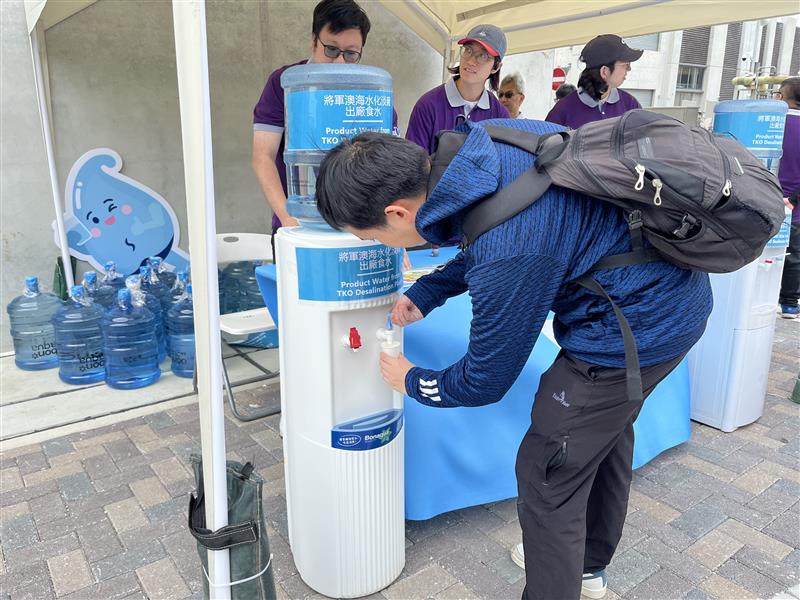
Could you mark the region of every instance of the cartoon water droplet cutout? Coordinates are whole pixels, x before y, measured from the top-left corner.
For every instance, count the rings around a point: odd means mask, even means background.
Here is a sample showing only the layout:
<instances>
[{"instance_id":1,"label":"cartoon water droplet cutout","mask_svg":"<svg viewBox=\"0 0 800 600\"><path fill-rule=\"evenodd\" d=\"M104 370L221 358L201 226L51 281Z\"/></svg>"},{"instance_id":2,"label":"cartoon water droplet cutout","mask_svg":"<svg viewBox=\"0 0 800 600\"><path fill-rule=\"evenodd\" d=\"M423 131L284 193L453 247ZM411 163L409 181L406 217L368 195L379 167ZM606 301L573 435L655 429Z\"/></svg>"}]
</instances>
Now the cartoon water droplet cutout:
<instances>
[{"instance_id":1,"label":"cartoon water droplet cutout","mask_svg":"<svg viewBox=\"0 0 800 600\"><path fill-rule=\"evenodd\" d=\"M171 207L162 196L145 185L120 173L123 161L117 152L108 148L96 148L86 153L75 162L68 177L65 191L66 209L64 219L70 255L89 262L96 270L103 271L106 261L114 261L118 272L127 275L138 272L139 267L151 256L160 256L166 264L180 271L188 268L188 255L178 247L180 231L177 218ZM60 246L57 234L55 243Z\"/></svg>"}]
</instances>

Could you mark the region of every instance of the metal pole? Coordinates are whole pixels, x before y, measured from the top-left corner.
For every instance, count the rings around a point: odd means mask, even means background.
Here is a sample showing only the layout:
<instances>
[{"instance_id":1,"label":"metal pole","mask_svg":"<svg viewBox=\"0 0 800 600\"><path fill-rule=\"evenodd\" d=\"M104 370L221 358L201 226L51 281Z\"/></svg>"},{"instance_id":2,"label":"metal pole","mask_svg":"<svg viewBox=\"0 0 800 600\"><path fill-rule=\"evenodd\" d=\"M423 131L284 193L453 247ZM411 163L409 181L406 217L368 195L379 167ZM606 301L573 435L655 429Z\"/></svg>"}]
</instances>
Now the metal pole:
<instances>
[{"instance_id":1,"label":"metal pole","mask_svg":"<svg viewBox=\"0 0 800 600\"><path fill-rule=\"evenodd\" d=\"M196 365L206 506L206 521L208 529L215 530L228 524L224 414L222 398L221 351L219 319L214 189L205 7L204 0L173 0L173 13L182 137L189 240L192 269L196 348ZM230 577L229 550L208 551L210 598L225 600L230 598Z\"/></svg>"},{"instance_id":2,"label":"metal pole","mask_svg":"<svg viewBox=\"0 0 800 600\"><path fill-rule=\"evenodd\" d=\"M45 95L45 90L38 35L41 35L40 25L39 24L30 32L30 40L37 98L39 106L42 131L45 147L52 190L57 230L67 288L70 289L74 284L74 276L72 271L69 251L63 216L63 206L55 161L51 131L49 107Z\"/></svg>"}]
</instances>

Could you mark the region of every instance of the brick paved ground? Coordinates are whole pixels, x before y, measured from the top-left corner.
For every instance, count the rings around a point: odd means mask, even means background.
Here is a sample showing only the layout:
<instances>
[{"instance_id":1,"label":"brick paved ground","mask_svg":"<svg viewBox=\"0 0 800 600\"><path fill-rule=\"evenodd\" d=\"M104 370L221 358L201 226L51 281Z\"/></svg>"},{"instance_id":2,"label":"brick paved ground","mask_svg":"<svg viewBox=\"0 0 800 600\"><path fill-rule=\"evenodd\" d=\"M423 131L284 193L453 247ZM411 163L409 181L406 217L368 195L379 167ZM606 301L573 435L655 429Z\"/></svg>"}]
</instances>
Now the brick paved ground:
<instances>
[{"instance_id":1,"label":"brick paved ground","mask_svg":"<svg viewBox=\"0 0 800 600\"><path fill-rule=\"evenodd\" d=\"M185 527L188 492L194 488L186 462L190 452L199 449L199 425L194 407L184 407L9 451L0 456L0 599L75 599L150 598L154 600L201 597L201 576L195 546ZM665 453L636 472L623 541L609 570L609 599L719 598L724 599L795 597L800 569L800 408L788 400L798 369L799 322L778 321L765 413L758 422L728 435L694 423L692 441ZM512 563L507 550L520 540L514 500L447 513L425 522L407 522L407 563L400 580L372 598L519 599L523 572ZM303 583L294 566L288 544L281 444L277 416L248 424L227 420L227 442L231 458L254 461L265 480L265 506L280 598L319 597ZM252 391L237 394L245 404L257 400Z\"/></svg>"}]
</instances>

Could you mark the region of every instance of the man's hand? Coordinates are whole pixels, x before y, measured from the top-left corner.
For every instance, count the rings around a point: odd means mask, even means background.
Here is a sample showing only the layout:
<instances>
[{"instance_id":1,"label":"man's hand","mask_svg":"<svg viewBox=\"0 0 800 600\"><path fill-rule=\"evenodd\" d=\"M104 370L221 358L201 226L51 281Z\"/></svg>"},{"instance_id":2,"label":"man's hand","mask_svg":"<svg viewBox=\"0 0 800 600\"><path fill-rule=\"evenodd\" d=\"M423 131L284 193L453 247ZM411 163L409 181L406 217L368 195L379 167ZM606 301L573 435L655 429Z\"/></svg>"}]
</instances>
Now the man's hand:
<instances>
[{"instance_id":1,"label":"man's hand","mask_svg":"<svg viewBox=\"0 0 800 600\"><path fill-rule=\"evenodd\" d=\"M299 221L293 217L287 215L285 218L279 218L282 227L290 227L299 226Z\"/></svg>"},{"instance_id":2,"label":"man's hand","mask_svg":"<svg viewBox=\"0 0 800 600\"><path fill-rule=\"evenodd\" d=\"M383 380L396 391L406 395L405 382L405 378L408 372L414 365L407 360L403 354L399 354L396 358L381 352L380 359L380 367Z\"/></svg>"},{"instance_id":3,"label":"man's hand","mask_svg":"<svg viewBox=\"0 0 800 600\"><path fill-rule=\"evenodd\" d=\"M424 316L416 306L407 296L403 295L394 306L391 314L393 323L400 326L405 326L414 322L421 320Z\"/></svg>"}]
</instances>

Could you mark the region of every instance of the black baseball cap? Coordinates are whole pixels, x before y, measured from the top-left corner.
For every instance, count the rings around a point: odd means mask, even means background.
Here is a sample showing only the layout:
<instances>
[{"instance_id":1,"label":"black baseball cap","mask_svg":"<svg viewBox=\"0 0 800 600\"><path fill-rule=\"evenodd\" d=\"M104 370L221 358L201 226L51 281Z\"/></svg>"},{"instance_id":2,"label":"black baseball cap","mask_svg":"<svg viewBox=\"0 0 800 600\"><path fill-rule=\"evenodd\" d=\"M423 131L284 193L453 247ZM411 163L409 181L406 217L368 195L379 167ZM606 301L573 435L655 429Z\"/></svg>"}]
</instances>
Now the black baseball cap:
<instances>
[{"instance_id":1,"label":"black baseball cap","mask_svg":"<svg viewBox=\"0 0 800 600\"><path fill-rule=\"evenodd\" d=\"M594 38L586 44L579 59L586 64L586 68L593 68L617 62L633 62L639 59L643 54L643 50L630 48L619 36L611 34L604 34Z\"/></svg>"}]
</instances>

